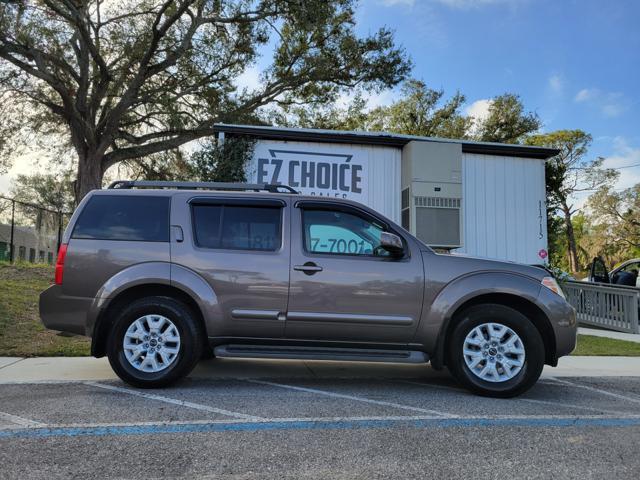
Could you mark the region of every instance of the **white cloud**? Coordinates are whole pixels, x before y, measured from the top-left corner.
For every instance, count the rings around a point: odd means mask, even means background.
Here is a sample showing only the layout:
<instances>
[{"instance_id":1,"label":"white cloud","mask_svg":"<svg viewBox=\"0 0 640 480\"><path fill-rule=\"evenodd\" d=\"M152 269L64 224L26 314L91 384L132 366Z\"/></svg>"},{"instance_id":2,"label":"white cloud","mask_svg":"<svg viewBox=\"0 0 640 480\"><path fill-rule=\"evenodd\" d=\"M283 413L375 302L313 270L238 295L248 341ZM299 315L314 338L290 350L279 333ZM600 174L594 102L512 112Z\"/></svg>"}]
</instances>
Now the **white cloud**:
<instances>
[{"instance_id":1,"label":"white cloud","mask_svg":"<svg viewBox=\"0 0 640 480\"><path fill-rule=\"evenodd\" d=\"M548 82L549 87L553 93L557 94L561 94L563 91L565 83L564 78L558 74L554 74L549 77Z\"/></svg>"},{"instance_id":2,"label":"white cloud","mask_svg":"<svg viewBox=\"0 0 640 480\"><path fill-rule=\"evenodd\" d=\"M624 137L616 137L613 142L614 146L614 153L610 156L606 157L604 161L603 166L607 168L615 168L619 169L620 175L616 185L616 189L622 189L631 187L640 182L640 147L635 147L630 146Z\"/></svg>"},{"instance_id":3,"label":"white cloud","mask_svg":"<svg viewBox=\"0 0 640 480\"><path fill-rule=\"evenodd\" d=\"M597 97L600 93L598 89L592 89L586 88L581 90L576 94L576 95L574 99L576 102L586 102L591 100Z\"/></svg>"},{"instance_id":4,"label":"white cloud","mask_svg":"<svg viewBox=\"0 0 640 480\"><path fill-rule=\"evenodd\" d=\"M481 120L485 119L488 115L492 100L488 99L481 99L472 103L472 104L465 108L465 115L473 117L477 120Z\"/></svg>"},{"instance_id":5,"label":"white cloud","mask_svg":"<svg viewBox=\"0 0 640 480\"><path fill-rule=\"evenodd\" d=\"M574 102L590 105L596 108L598 108L605 117L616 117L625 112L629 108L623 94L619 92L605 92L597 88L584 88L579 91L574 98Z\"/></svg>"},{"instance_id":6,"label":"white cloud","mask_svg":"<svg viewBox=\"0 0 640 480\"><path fill-rule=\"evenodd\" d=\"M619 177L613 188L618 191L626 189L640 183L640 147L632 147L624 137L615 137L612 141L612 147L613 153L605 158L602 167L619 169ZM579 209L583 209L589 197L594 192L588 191L583 191L573 195L574 206ZM611 140L610 138L606 138L600 137L599 140Z\"/></svg>"}]
</instances>

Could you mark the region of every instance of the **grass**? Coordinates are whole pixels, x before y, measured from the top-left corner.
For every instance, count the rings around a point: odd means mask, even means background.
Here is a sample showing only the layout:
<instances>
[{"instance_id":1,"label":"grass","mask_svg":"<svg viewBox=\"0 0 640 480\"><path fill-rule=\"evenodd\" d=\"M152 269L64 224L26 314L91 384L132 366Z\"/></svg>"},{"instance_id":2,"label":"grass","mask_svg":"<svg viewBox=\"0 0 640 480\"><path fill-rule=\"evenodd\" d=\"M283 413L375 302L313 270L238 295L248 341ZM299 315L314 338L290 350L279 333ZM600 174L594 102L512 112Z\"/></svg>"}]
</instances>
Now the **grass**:
<instances>
[{"instance_id":1,"label":"grass","mask_svg":"<svg viewBox=\"0 0 640 480\"><path fill-rule=\"evenodd\" d=\"M51 284L53 277L53 267L26 263L14 265L0 262L0 356L89 356L90 344L88 339L76 336L70 337L62 336L56 332L45 329L38 316L38 295ZM579 334L577 347L572 355L602 356L640 356L640 343L631 342Z\"/></svg>"},{"instance_id":2,"label":"grass","mask_svg":"<svg viewBox=\"0 0 640 480\"><path fill-rule=\"evenodd\" d=\"M578 338L577 346L572 355L579 356L633 356L635 357L640 356L640 343L619 340L588 335L579 335Z\"/></svg>"},{"instance_id":3,"label":"grass","mask_svg":"<svg viewBox=\"0 0 640 480\"><path fill-rule=\"evenodd\" d=\"M40 321L38 314L38 295L52 283L53 275L53 268L49 266L26 264L20 264L13 266L6 263L0 263L0 356L18 356L22 357L39 356L82 356L89 355L90 345L89 340L83 337L65 337L53 331L46 330Z\"/></svg>"}]
</instances>

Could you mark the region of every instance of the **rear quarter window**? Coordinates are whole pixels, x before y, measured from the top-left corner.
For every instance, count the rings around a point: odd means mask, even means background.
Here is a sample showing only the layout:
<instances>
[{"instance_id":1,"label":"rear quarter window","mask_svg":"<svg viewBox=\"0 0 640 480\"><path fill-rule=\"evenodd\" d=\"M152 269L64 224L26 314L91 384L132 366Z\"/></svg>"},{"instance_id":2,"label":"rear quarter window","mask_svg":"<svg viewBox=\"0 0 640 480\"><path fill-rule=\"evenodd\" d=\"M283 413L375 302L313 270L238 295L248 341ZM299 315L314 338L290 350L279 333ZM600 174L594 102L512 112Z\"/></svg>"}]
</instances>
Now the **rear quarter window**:
<instances>
[{"instance_id":1,"label":"rear quarter window","mask_svg":"<svg viewBox=\"0 0 640 480\"><path fill-rule=\"evenodd\" d=\"M80 214L72 233L72 238L81 239L169 242L169 197L106 195L96 195L90 199Z\"/></svg>"}]
</instances>

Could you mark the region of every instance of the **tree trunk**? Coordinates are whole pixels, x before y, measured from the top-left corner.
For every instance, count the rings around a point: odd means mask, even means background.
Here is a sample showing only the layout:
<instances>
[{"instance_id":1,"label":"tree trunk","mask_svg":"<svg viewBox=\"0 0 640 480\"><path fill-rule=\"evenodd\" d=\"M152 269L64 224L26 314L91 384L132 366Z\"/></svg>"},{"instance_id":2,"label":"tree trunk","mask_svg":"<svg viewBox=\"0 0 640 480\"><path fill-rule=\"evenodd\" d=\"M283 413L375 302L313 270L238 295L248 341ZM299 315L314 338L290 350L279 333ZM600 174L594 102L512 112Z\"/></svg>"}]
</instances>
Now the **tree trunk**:
<instances>
[{"instance_id":1,"label":"tree trunk","mask_svg":"<svg viewBox=\"0 0 640 480\"><path fill-rule=\"evenodd\" d=\"M104 172L102 166L102 155L94 153L85 153L79 155L77 177L74 187L75 199L76 205L92 190L101 188Z\"/></svg>"},{"instance_id":2,"label":"tree trunk","mask_svg":"<svg viewBox=\"0 0 640 480\"><path fill-rule=\"evenodd\" d=\"M569 267L572 273L576 274L579 270L576 240L571 218L571 211L568 205L562 204L562 209L564 216L565 227L567 239L567 254L569 262Z\"/></svg>"}]
</instances>

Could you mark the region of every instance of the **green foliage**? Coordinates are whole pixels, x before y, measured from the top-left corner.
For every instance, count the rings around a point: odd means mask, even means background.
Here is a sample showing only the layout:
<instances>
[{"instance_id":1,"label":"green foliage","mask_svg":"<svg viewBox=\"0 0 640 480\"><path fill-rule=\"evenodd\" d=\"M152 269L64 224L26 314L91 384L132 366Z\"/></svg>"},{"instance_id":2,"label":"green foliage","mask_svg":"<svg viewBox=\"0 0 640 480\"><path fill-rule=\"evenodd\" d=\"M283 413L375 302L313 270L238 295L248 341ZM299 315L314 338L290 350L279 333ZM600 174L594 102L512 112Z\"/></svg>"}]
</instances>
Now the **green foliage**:
<instances>
[{"instance_id":1,"label":"green foliage","mask_svg":"<svg viewBox=\"0 0 640 480\"><path fill-rule=\"evenodd\" d=\"M173 150L188 142L214 134L214 122L238 123L255 120L266 105L328 104L340 94L356 86L367 91L378 91L395 86L407 76L412 65L403 49L396 46L391 31L385 28L364 37L355 33L355 0L207 0L73 1L43 0L36 2L0 2L0 142L0 159L28 136L48 140L47 145L74 149L77 155L76 201L92 188L100 188L103 176L113 164ZM237 78L251 69L262 52L273 52L269 65L263 69L255 86L237 89Z\"/></svg>"},{"instance_id":2,"label":"green foliage","mask_svg":"<svg viewBox=\"0 0 640 480\"><path fill-rule=\"evenodd\" d=\"M380 106L367 111L366 97L359 93L347 107L339 107L334 104L297 106L286 108L271 114L270 121L275 125L314 128L349 130L382 131L420 136L488 141L508 143L517 143L540 128L540 121L534 113L526 113L519 97L510 93L492 98L488 117L484 119L477 119L462 113L466 98L462 93L458 92L446 99L444 91L429 88L424 82L413 79L407 81L402 85L400 98L388 106Z\"/></svg>"},{"instance_id":3,"label":"green foliage","mask_svg":"<svg viewBox=\"0 0 640 480\"><path fill-rule=\"evenodd\" d=\"M423 81L411 80L402 85L402 97L391 105L378 107L369 112L367 124L370 130L394 132L420 136L450 138L466 138L472 120L462 115L461 110L465 100L465 96L458 92L451 98L443 100L444 90L429 89Z\"/></svg>"},{"instance_id":4,"label":"green foliage","mask_svg":"<svg viewBox=\"0 0 640 480\"><path fill-rule=\"evenodd\" d=\"M74 207L74 200L72 178L72 172L64 172L60 174L38 173L30 175L19 175L13 180L11 190L11 196L17 200L42 207L53 211L69 213L73 211Z\"/></svg>"},{"instance_id":5,"label":"green foliage","mask_svg":"<svg viewBox=\"0 0 640 480\"><path fill-rule=\"evenodd\" d=\"M538 131L542 125L541 121L536 113L526 112L519 96L511 93L506 93L496 97L491 100L487 117L476 122L474 139L480 141L504 143L520 143L529 135Z\"/></svg>"},{"instance_id":6,"label":"green foliage","mask_svg":"<svg viewBox=\"0 0 640 480\"><path fill-rule=\"evenodd\" d=\"M127 177L135 179L165 181L171 180L178 181L182 180L185 181L191 180L193 173L191 165L188 160L180 149L173 149L173 150L162 152L137 159L128 160L123 162L131 173Z\"/></svg>"},{"instance_id":7,"label":"green foliage","mask_svg":"<svg viewBox=\"0 0 640 480\"><path fill-rule=\"evenodd\" d=\"M312 104L284 106L269 112L266 117L269 124L285 127L291 127L334 130L362 131L368 129L368 114L366 101L360 91L346 107L341 107L334 103L322 105Z\"/></svg>"},{"instance_id":8,"label":"green foliage","mask_svg":"<svg viewBox=\"0 0 640 480\"><path fill-rule=\"evenodd\" d=\"M255 140L243 137L231 137L218 144L215 140L207 141L202 149L194 153L191 157L191 165L193 177L200 181L233 182L242 182L246 181L245 170L246 165L252 157L255 144Z\"/></svg>"},{"instance_id":9,"label":"green foliage","mask_svg":"<svg viewBox=\"0 0 640 480\"><path fill-rule=\"evenodd\" d=\"M585 247L588 242L584 242L580 249L579 237L583 232L576 233L576 226L572 219L576 211L572 203L572 198L575 193L592 190L612 184L619 174L615 170L602 168L603 158L588 159L587 155L592 139L591 135L581 130L560 130L548 133L529 136L524 143L531 145L555 148L560 151L557 155L547 160L545 167L548 211L548 216L553 217L559 212L564 225L560 236L558 221L550 222L550 248L552 256L559 265L563 263L559 258L563 240L566 259L566 265L569 271L576 273L589 262L594 250L592 245Z\"/></svg>"},{"instance_id":10,"label":"green foliage","mask_svg":"<svg viewBox=\"0 0 640 480\"><path fill-rule=\"evenodd\" d=\"M640 250L640 183L632 187L618 192L607 186L601 188L589 198L587 205L592 228L590 243L592 256L601 255L610 267L630 258L637 257Z\"/></svg>"}]
</instances>

